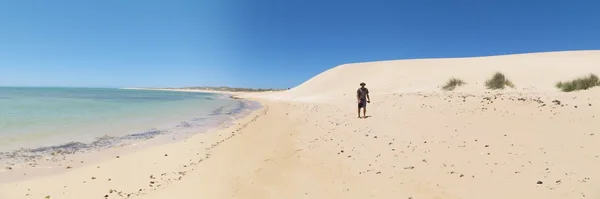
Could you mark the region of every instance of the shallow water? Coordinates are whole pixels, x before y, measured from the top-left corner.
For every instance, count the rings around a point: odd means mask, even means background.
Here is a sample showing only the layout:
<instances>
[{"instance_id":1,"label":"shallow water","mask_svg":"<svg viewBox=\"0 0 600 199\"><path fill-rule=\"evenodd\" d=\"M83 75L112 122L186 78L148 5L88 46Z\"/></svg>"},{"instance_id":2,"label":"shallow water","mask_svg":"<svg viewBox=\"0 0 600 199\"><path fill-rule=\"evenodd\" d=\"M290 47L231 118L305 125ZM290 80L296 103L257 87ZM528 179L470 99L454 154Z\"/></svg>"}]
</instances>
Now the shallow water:
<instances>
[{"instance_id":1,"label":"shallow water","mask_svg":"<svg viewBox=\"0 0 600 199\"><path fill-rule=\"evenodd\" d=\"M85 144L99 144L108 145L112 142L125 140L148 139L158 134L165 133L175 128L182 128L203 125L213 125L217 123L212 118L224 118L223 115L233 114L245 108L241 102L222 95L202 93L109 89L70 88L0 88L0 152L7 152L22 148L39 149L45 149L64 145L81 147Z\"/></svg>"}]
</instances>

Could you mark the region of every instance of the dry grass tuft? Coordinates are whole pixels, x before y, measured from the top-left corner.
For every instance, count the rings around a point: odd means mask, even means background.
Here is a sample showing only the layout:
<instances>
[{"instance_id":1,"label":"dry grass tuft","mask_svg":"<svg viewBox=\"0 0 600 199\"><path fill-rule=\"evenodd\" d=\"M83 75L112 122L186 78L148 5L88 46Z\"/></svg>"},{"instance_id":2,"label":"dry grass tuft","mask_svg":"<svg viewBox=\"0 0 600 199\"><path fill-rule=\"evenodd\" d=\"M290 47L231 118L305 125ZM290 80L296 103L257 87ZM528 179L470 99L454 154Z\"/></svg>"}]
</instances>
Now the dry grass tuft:
<instances>
[{"instance_id":1,"label":"dry grass tuft","mask_svg":"<svg viewBox=\"0 0 600 199\"><path fill-rule=\"evenodd\" d=\"M452 91L453 90L457 87L466 84L463 80L455 78L451 78L442 88L442 90L448 91Z\"/></svg>"},{"instance_id":2,"label":"dry grass tuft","mask_svg":"<svg viewBox=\"0 0 600 199\"><path fill-rule=\"evenodd\" d=\"M499 72L496 72L493 77L485 82L485 86L489 89L495 90L498 89L504 89L506 85L507 86L511 88L515 88L515 85L509 80L505 77L505 75Z\"/></svg>"},{"instance_id":3,"label":"dry grass tuft","mask_svg":"<svg viewBox=\"0 0 600 199\"><path fill-rule=\"evenodd\" d=\"M593 87L598 86L600 86L600 81L598 77L594 74L590 74L590 75L586 77L582 77L566 82L558 82L555 86L559 89L564 92L569 92L581 90L586 90Z\"/></svg>"}]
</instances>

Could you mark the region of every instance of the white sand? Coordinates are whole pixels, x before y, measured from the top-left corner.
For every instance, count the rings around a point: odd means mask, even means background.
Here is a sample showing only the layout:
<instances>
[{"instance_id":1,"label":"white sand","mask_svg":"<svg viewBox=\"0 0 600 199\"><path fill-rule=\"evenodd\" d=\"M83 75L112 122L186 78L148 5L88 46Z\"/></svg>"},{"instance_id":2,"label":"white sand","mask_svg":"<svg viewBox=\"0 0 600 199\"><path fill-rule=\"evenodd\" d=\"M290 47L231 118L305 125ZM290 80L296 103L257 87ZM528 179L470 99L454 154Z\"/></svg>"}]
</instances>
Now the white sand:
<instances>
[{"instance_id":1,"label":"white sand","mask_svg":"<svg viewBox=\"0 0 600 199\"><path fill-rule=\"evenodd\" d=\"M563 93L554 88L555 82L595 73L600 75L600 51L574 51L475 58L410 60L349 64L331 69L288 91L281 92L240 94L239 96L258 100L266 106L232 127L215 133L195 136L183 142L160 145L86 167L76 167L65 173L18 182L0 184L0 199L43 198L48 194L53 198L126 198L127 193L145 199L180 198L347 198L479 199L532 198L548 199L599 198L600 192L600 87L578 92ZM372 102L368 107L368 119L357 119L355 92L360 81L365 81L371 92ZM484 89L483 82L497 71L503 72L518 88L489 92ZM440 88L451 76L466 80L467 85L452 92L441 92Z\"/></svg>"}]
</instances>

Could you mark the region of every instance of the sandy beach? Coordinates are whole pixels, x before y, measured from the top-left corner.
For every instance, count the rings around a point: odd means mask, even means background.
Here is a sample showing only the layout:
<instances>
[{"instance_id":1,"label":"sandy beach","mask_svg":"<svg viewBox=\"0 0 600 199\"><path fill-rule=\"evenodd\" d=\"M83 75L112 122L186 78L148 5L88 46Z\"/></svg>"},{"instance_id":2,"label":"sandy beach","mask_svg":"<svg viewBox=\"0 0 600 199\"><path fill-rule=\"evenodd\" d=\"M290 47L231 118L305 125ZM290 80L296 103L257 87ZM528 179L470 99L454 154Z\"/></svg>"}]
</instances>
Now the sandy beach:
<instances>
[{"instance_id":1,"label":"sandy beach","mask_svg":"<svg viewBox=\"0 0 600 199\"><path fill-rule=\"evenodd\" d=\"M0 199L41 198L61 199L102 198L178 199L207 198L290 198L345 198L479 199L532 198L551 199L600 198L600 192L600 124L600 87L574 92L562 92L555 87L557 81L567 81L593 73L600 76L600 51L569 51L470 58L404 60L346 64L332 68L287 91L260 93L228 93L238 97L260 102L264 106L228 127L213 132L195 135L185 140L141 149L122 155L117 153L111 158L82 166L73 165L64 172L0 184ZM356 90L362 80L371 93L366 120L356 117ZM516 87L489 91L483 84L496 72L502 72ZM459 78L467 84L452 91L442 91L441 87L452 77ZM3 168L5 173L16 172Z\"/></svg>"}]
</instances>

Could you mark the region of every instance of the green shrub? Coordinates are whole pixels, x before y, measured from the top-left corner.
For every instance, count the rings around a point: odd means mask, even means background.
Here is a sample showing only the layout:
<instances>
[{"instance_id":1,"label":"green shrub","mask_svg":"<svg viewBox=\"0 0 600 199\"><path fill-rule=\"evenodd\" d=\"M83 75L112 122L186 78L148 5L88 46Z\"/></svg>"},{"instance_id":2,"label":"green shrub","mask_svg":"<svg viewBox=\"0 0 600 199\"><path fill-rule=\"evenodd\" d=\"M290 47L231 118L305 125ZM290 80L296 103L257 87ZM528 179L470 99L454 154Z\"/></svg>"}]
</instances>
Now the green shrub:
<instances>
[{"instance_id":1,"label":"green shrub","mask_svg":"<svg viewBox=\"0 0 600 199\"><path fill-rule=\"evenodd\" d=\"M442 90L448 91L452 91L453 90L457 87L466 84L463 80L455 78L451 78L442 88Z\"/></svg>"},{"instance_id":2,"label":"green shrub","mask_svg":"<svg viewBox=\"0 0 600 199\"><path fill-rule=\"evenodd\" d=\"M570 81L564 82L558 82L555 86L559 89L564 92L569 92L581 90L586 90L593 87L598 86L600 86L600 82L599 77L593 74L588 75L590 76L582 77Z\"/></svg>"},{"instance_id":3,"label":"green shrub","mask_svg":"<svg viewBox=\"0 0 600 199\"><path fill-rule=\"evenodd\" d=\"M515 88L515 85L509 80L505 77L505 75L499 72L498 72L494 74L493 77L485 82L485 86L489 89L494 89L492 90L500 89L504 89L506 85L507 86L513 88Z\"/></svg>"}]
</instances>

